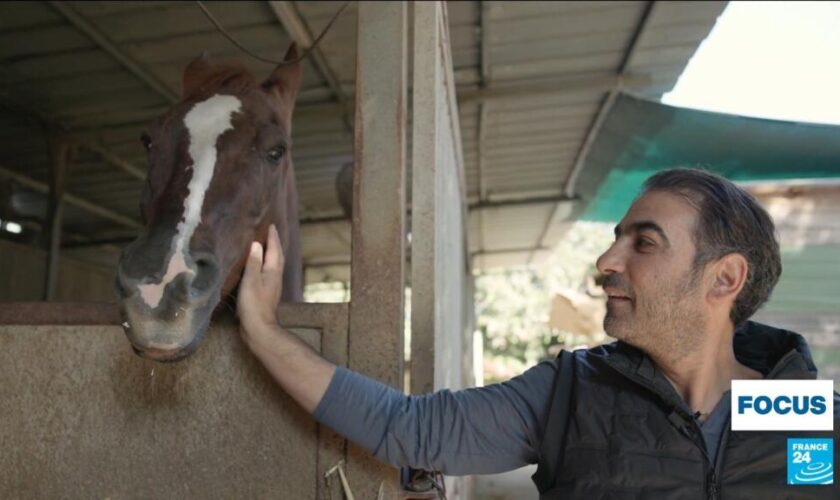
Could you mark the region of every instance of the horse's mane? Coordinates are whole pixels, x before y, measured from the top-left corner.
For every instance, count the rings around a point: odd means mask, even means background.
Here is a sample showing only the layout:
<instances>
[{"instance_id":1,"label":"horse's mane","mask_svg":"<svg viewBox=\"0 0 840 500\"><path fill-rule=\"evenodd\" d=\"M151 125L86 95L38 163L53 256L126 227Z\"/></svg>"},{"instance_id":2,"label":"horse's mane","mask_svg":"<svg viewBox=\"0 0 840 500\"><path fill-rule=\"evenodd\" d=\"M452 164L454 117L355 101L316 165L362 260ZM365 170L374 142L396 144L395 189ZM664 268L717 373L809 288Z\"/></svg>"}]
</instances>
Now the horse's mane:
<instances>
[{"instance_id":1,"label":"horse's mane","mask_svg":"<svg viewBox=\"0 0 840 500\"><path fill-rule=\"evenodd\" d=\"M206 99L222 90L231 93L238 94L256 87L256 80L252 73L243 65L237 62L228 62L224 63L206 63L200 68L186 74L184 78L182 101L198 99L199 100Z\"/></svg>"}]
</instances>

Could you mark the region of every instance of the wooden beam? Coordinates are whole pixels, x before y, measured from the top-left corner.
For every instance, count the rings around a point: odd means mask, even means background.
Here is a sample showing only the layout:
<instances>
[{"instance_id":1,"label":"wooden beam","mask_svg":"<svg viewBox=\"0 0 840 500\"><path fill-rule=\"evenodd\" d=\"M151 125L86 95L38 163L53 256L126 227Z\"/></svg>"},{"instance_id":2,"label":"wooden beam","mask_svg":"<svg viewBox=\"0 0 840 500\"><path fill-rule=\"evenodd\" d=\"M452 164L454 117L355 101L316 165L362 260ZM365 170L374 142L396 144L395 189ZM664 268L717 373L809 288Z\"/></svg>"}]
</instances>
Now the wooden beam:
<instances>
[{"instance_id":1,"label":"wooden beam","mask_svg":"<svg viewBox=\"0 0 840 500\"><path fill-rule=\"evenodd\" d=\"M178 101L178 96L162 81L146 69L137 61L125 53L106 35L93 24L73 9L69 2L57 1L48 1L49 5L59 13L79 30L91 39L102 49L107 52L125 68L141 80L169 103L174 103Z\"/></svg>"},{"instance_id":2,"label":"wooden beam","mask_svg":"<svg viewBox=\"0 0 840 500\"><path fill-rule=\"evenodd\" d=\"M82 144L81 147L96 154L107 163L119 169L142 182L146 180L146 171L136 166L132 163L121 158L104 147L90 144Z\"/></svg>"},{"instance_id":3,"label":"wooden beam","mask_svg":"<svg viewBox=\"0 0 840 500\"><path fill-rule=\"evenodd\" d=\"M43 300L49 301L54 299L57 287L60 259L61 242L66 174L70 153L70 144L67 139L54 131L49 131L47 139L50 156L50 180L48 194L48 207L46 223L42 235L47 253L44 279Z\"/></svg>"},{"instance_id":4,"label":"wooden beam","mask_svg":"<svg viewBox=\"0 0 840 500\"><path fill-rule=\"evenodd\" d=\"M268 3L277 18L281 23L292 40L297 44L300 49L307 50L312 46L314 38L307 24L300 13L294 1L269 1ZM349 105L339 79L331 67L324 53L320 47L315 47L310 53L310 60L325 82L340 105L342 122L347 130L352 133L353 129Z\"/></svg>"},{"instance_id":5,"label":"wooden beam","mask_svg":"<svg viewBox=\"0 0 840 500\"><path fill-rule=\"evenodd\" d=\"M349 368L403 390L405 260L405 231L407 18L407 5L403 2L375 2L363 1L358 4L355 152L352 248L349 357ZM348 445L348 477L352 491L359 498L377 498L381 486L385 498L399 498L399 471L377 461L365 450Z\"/></svg>"},{"instance_id":6,"label":"wooden beam","mask_svg":"<svg viewBox=\"0 0 840 500\"><path fill-rule=\"evenodd\" d=\"M114 303L94 302L58 302L49 304L42 302L6 302L0 304L0 325L84 325L88 326L97 325L119 325L122 321L118 304Z\"/></svg>"},{"instance_id":7,"label":"wooden beam","mask_svg":"<svg viewBox=\"0 0 840 500\"><path fill-rule=\"evenodd\" d=\"M112 210L85 199L68 193L64 193L64 201L69 204L77 207L88 212L130 228L138 230L142 229L142 225L137 221ZM3 166L0 166L0 176L11 178L22 185L39 192L44 193L50 193L50 186Z\"/></svg>"},{"instance_id":8,"label":"wooden beam","mask_svg":"<svg viewBox=\"0 0 840 500\"><path fill-rule=\"evenodd\" d=\"M102 146L94 144L77 131L73 131L64 123L44 113L27 108L20 105L5 98L0 97L0 104L15 113L32 118L50 128L58 130L81 148L93 152L98 155L109 165L116 167L141 181L145 181L146 175L145 170L138 167Z\"/></svg>"},{"instance_id":9,"label":"wooden beam","mask_svg":"<svg viewBox=\"0 0 840 500\"><path fill-rule=\"evenodd\" d=\"M110 247L114 249L120 250L120 247L134 241L137 237L125 237L102 239L95 240L88 237L82 237L81 239L77 238L77 241L70 243L62 243L62 249L72 249L96 247Z\"/></svg>"}]
</instances>

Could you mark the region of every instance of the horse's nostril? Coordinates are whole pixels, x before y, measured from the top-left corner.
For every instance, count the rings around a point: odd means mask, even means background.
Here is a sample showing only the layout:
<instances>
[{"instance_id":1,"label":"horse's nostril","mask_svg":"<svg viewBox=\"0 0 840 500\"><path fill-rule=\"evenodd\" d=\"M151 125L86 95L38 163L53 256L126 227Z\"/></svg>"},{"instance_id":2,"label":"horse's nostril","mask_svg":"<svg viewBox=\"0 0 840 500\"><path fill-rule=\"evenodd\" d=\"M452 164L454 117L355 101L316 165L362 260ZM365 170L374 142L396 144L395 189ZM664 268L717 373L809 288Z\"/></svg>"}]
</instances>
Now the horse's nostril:
<instances>
[{"instance_id":1,"label":"horse's nostril","mask_svg":"<svg viewBox=\"0 0 840 500\"><path fill-rule=\"evenodd\" d=\"M217 261L214 255L207 253L193 254L193 261L195 266L196 272L191 282L190 287L192 292L203 293L213 289L217 283L218 277L218 266Z\"/></svg>"}]
</instances>

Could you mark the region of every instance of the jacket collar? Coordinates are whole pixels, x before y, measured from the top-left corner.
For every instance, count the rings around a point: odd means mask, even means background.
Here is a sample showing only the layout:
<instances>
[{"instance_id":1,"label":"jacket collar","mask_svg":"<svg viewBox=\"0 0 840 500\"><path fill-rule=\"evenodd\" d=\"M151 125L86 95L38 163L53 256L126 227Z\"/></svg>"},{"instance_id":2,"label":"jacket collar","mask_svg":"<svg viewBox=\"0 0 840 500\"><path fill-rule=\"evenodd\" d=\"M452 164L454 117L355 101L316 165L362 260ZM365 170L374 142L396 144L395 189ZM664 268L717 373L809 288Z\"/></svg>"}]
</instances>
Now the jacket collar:
<instances>
[{"instance_id":1,"label":"jacket collar","mask_svg":"<svg viewBox=\"0 0 840 500\"><path fill-rule=\"evenodd\" d=\"M817 375L817 369L814 363L810 349L805 339L799 334L748 320L744 325L737 329L733 338L733 347L737 360L747 366L760 372L767 378L792 379L815 379Z\"/></svg>"},{"instance_id":2,"label":"jacket collar","mask_svg":"<svg viewBox=\"0 0 840 500\"><path fill-rule=\"evenodd\" d=\"M736 329L733 339L733 347L737 361L763 374L768 379L816 379L817 373L810 350L804 338L799 334L750 321L748 321ZM588 351L626 377L646 387L672 406L681 407L686 404L660 372L648 355L641 350L620 341L605 346L601 346Z\"/></svg>"}]
</instances>

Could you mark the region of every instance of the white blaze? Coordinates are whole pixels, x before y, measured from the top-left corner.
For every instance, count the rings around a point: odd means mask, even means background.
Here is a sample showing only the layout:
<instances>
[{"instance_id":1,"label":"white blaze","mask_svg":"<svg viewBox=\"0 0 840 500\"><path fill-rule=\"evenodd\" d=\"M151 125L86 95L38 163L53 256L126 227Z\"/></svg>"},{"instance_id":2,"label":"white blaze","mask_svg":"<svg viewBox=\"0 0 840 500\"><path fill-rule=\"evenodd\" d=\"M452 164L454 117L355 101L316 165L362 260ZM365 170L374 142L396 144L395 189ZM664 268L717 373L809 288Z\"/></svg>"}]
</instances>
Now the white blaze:
<instances>
[{"instance_id":1,"label":"white blaze","mask_svg":"<svg viewBox=\"0 0 840 500\"><path fill-rule=\"evenodd\" d=\"M190 240L201 219L201 213L205 194L213 178L217 157L216 143L221 134L232 128L231 120L233 113L241 110L241 101L235 97L227 95L216 95L206 100L198 103L186 114L184 121L190 137L189 153L193 161L192 168L192 176L188 186L189 193L184 202L184 214L176 229L176 234L172 242L173 251L167 263L166 272L160 283L154 284L144 284L139 286L140 293L145 303L154 309L160 303L165 287L181 273L195 273L186 262L186 252Z\"/></svg>"}]
</instances>

